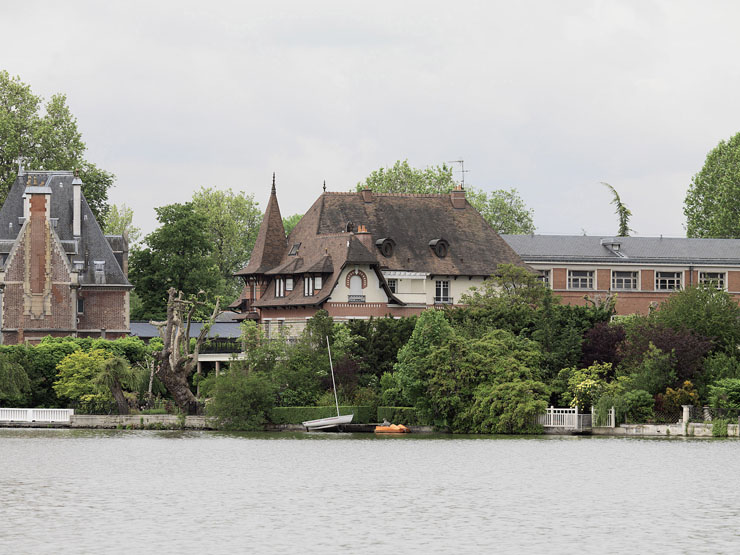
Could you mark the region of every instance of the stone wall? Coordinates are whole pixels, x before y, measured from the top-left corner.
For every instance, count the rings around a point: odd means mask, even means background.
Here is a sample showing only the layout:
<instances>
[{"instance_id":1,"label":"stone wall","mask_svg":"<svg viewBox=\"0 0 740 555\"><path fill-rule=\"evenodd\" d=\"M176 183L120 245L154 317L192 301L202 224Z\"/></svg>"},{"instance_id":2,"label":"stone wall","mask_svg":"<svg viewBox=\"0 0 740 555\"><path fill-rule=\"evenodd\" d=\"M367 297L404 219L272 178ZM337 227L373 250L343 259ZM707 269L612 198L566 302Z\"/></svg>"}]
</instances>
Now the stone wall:
<instances>
[{"instance_id":1,"label":"stone wall","mask_svg":"<svg viewBox=\"0 0 740 555\"><path fill-rule=\"evenodd\" d=\"M147 415L140 414L136 415L71 415L69 428L103 428L107 429L124 428L171 428L176 429L180 428L193 429L215 429L204 416L185 416L184 425L179 417L175 415Z\"/></svg>"}]
</instances>

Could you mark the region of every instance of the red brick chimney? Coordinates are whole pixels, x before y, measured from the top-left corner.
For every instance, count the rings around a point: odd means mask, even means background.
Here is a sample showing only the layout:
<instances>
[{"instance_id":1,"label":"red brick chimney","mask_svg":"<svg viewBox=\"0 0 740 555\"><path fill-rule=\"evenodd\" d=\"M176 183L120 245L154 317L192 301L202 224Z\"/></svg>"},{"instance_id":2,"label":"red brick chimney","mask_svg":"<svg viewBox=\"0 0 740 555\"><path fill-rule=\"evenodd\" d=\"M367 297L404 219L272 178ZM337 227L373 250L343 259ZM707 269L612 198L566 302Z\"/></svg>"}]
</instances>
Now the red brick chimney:
<instances>
[{"instance_id":1,"label":"red brick chimney","mask_svg":"<svg viewBox=\"0 0 740 555\"><path fill-rule=\"evenodd\" d=\"M372 237L365 225L359 225L357 231L356 235L359 240L371 253L373 252L372 243Z\"/></svg>"},{"instance_id":2,"label":"red brick chimney","mask_svg":"<svg viewBox=\"0 0 740 555\"><path fill-rule=\"evenodd\" d=\"M362 198L364 203L369 203L373 202L373 193L371 189L367 188L361 191Z\"/></svg>"},{"instance_id":3,"label":"red brick chimney","mask_svg":"<svg viewBox=\"0 0 740 555\"><path fill-rule=\"evenodd\" d=\"M465 192L461 185L457 185L454 190L450 192L451 201L453 208L458 209L465 209L466 205L466 201Z\"/></svg>"}]
</instances>

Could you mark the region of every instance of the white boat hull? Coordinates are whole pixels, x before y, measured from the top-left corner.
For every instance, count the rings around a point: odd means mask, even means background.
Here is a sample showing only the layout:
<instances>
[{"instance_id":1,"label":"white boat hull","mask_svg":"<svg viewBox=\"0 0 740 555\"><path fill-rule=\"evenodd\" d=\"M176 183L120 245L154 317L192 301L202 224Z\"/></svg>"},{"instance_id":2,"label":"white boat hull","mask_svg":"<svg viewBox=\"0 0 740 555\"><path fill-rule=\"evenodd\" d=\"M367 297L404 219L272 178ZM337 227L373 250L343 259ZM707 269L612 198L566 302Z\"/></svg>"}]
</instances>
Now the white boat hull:
<instances>
[{"instance_id":1,"label":"white boat hull","mask_svg":"<svg viewBox=\"0 0 740 555\"><path fill-rule=\"evenodd\" d=\"M350 414L351 415L344 415L319 419L301 422L308 431L333 428L345 424L351 423L354 415Z\"/></svg>"}]
</instances>

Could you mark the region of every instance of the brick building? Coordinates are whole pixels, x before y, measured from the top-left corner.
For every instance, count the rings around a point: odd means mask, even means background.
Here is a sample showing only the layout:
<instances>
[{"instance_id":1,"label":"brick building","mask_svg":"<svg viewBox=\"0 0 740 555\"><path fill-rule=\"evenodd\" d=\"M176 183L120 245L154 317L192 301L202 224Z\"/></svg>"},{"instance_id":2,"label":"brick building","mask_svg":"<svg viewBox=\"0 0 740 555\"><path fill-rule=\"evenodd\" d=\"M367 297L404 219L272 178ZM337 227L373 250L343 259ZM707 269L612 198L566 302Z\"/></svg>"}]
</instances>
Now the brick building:
<instances>
[{"instance_id":1,"label":"brick building","mask_svg":"<svg viewBox=\"0 0 740 555\"><path fill-rule=\"evenodd\" d=\"M245 280L245 290L232 308L241 312L241 318L251 318L261 322L269 335L274 329L287 326L291 335L299 333L309 317L322 307L337 321L372 317L414 315L429 307L452 304L464 293L494 273L499 263L525 264L466 200L464 190L459 189L443 195L376 194L371 191L340 193L323 192L286 239L273 181L272 191L250 261L237 275Z\"/></svg>"},{"instance_id":2,"label":"brick building","mask_svg":"<svg viewBox=\"0 0 740 555\"><path fill-rule=\"evenodd\" d=\"M126 240L120 236L104 236L81 191L82 181L70 171L21 171L0 210L0 340L6 344L37 342L45 336L120 337L129 334L129 292L131 288L126 276L128 250Z\"/></svg>"},{"instance_id":3,"label":"brick building","mask_svg":"<svg viewBox=\"0 0 740 555\"><path fill-rule=\"evenodd\" d=\"M614 237L542 235L502 235L503 239L515 250L528 265L539 272L545 282L568 304L586 304L586 298L597 299L616 294L616 309L618 314L648 313L651 307L657 306L674 291L700 283L710 284L727 291L740 301L740 239L665 238L661 237Z\"/></svg>"}]
</instances>

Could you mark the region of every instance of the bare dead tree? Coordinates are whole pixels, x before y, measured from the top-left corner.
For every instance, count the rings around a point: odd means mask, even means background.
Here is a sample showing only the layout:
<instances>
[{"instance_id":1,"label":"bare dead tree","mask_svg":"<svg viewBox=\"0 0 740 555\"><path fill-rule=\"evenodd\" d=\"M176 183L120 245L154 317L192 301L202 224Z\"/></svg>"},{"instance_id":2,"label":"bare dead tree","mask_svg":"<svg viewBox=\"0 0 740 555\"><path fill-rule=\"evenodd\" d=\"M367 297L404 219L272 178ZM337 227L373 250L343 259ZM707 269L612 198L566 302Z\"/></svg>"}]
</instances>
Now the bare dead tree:
<instances>
[{"instance_id":1,"label":"bare dead tree","mask_svg":"<svg viewBox=\"0 0 740 555\"><path fill-rule=\"evenodd\" d=\"M159 363L156 373L171 395L179 408L186 414L198 414L199 406L196 397L191 390L188 381L189 377L197 367L199 352L219 311L219 299L217 299L211 317L205 321L191 348L190 331L192 318L198 308L208 304L201 299L206 294L201 290L194 300L185 300L183 292L170 287L168 291L167 318L166 322L152 322L158 329L163 342L163 349L153 354Z\"/></svg>"}]
</instances>

